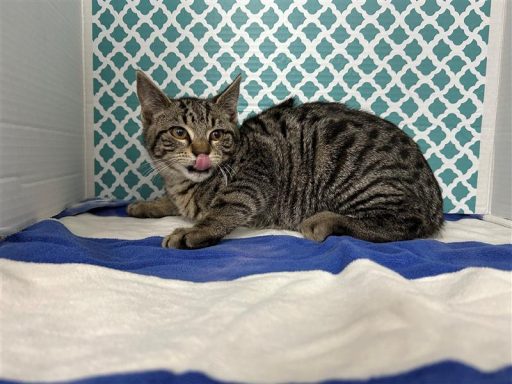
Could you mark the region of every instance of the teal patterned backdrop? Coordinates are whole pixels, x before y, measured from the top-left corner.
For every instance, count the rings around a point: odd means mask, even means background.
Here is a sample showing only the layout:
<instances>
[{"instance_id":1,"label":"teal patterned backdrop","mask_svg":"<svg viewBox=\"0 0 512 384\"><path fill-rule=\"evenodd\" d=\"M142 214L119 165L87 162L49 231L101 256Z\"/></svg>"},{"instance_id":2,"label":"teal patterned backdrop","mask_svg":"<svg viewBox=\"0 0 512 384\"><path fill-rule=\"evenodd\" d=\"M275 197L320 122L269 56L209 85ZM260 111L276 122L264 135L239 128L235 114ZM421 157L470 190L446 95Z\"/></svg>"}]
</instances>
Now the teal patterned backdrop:
<instances>
[{"instance_id":1,"label":"teal patterned backdrop","mask_svg":"<svg viewBox=\"0 0 512 384\"><path fill-rule=\"evenodd\" d=\"M344 102L351 106L371 111L396 123L419 143L443 188L445 212L473 212L475 207L483 97L485 84L487 46L489 29L490 0L361 0L357 1L337 0L268 1L262 0L195 0L185 1L93 0L93 59L95 187L97 196L113 198L151 198L161 194L161 181L151 173L140 139L139 109L135 91L135 67L144 70L172 97L185 95L208 96L218 91L239 73L244 76L239 111L242 119L294 94L299 100L332 100Z\"/></svg>"}]
</instances>

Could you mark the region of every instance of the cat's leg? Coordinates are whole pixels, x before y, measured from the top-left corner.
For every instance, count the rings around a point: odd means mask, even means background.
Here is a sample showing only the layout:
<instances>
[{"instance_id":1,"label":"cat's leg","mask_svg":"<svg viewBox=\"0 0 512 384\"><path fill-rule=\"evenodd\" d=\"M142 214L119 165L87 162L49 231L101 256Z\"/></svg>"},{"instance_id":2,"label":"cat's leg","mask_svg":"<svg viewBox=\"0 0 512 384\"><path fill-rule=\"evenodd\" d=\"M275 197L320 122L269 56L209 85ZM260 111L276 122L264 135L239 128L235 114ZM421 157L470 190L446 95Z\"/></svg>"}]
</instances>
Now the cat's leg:
<instances>
[{"instance_id":1,"label":"cat's leg","mask_svg":"<svg viewBox=\"0 0 512 384\"><path fill-rule=\"evenodd\" d=\"M249 217L246 216L248 212L244 210L239 206L235 205L225 205L222 210L214 210L194 226L189 228L177 228L174 232L163 239L162 246L167 248L188 249L202 248L216 244L225 236L234 230L237 226L242 226L249 221Z\"/></svg>"},{"instance_id":2,"label":"cat's leg","mask_svg":"<svg viewBox=\"0 0 512 384\"><path fill-rule=\"evenodd\" d=\"M305 238L317 241L323 241L328 235L349 235L364 240L375 242L385 242L411 239L419 237L424 237L424 223L421 217L413 214L407 215L398 213L394 215L389 214L385 215L377 215L373 217L363 217L359 218L347 216L327 211L315 214L302 222L299 229Z\"/></svg>"},{"instance_id":3,"label":"cat's leg","mask_svg":"<svg viewBox=\"0 0 512 384\"><path fill-rule=\"evenodd\" d=\"M168 216L172 216L179 215L179 212L175 204L166 196L164 196L151 201L139 201L129 204L127 208L127 213L131 216L141 218L158 218Z\"/></svg>"},{"instance_id":4,"label":"cat's leg","mask_svg":"<svg viewBox=\"0 0 512 384\"><path fill-rule=\"evenodd\" d=\"M234 230L236 227L245 225L250 222L257 213L264 209L263 205L265 201L264 191L234 182L226 187L222 194L216 197L211 206L206 216L194 226L189 228L178 228L174 232L163 239L162 246L168 248L189 249L206 247L216 244L225 236Z\"/></svg>"},{"instance_id":5,"label":"cat's leg","mask_svg":"<svg viewBox=\"0 0 512 384\"><path fill-rule=\"evenodd\" d=\"M304 220L299 226L299 230L305 238L319 242L324 241L327 236L334 234L342 234L340 226L343 221L344 216L328 211L323 211L312 216Z\"/></svg>"}]
</instances>

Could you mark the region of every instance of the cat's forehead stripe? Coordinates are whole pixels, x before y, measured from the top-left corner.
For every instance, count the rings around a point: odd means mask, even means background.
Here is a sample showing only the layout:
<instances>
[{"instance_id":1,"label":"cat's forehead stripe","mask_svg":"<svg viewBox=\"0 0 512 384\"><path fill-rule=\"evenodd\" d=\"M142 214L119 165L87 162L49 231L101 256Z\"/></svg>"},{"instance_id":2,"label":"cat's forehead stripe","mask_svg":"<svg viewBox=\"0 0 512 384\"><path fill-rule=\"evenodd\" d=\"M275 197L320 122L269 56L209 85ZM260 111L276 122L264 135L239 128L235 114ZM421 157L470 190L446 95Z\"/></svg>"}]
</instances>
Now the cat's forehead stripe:
<instances>
[{"instance_id":1,"label":"cat's forehead stripe","mask_svg":"<svg viewBox=\"0 0 512 384\"><path fill-rule=\"evenodd\" d=\"M186 113L188 108L187 108L186 104L183 100L179 99L178 100L178 105L182 113Z\"/></svg>"},{"instance_id":2,"label":"cat's forehead stripe","mask_svg":"<svg viewBox=\"0 0 512 384\"><path fill-rule=\"evenodd\" d=\"M185 116L185 122L187 125L190 124L194 124L195 120L194 118L194 114L192 113L187 113Z\"/></svg>"}]
</instances>

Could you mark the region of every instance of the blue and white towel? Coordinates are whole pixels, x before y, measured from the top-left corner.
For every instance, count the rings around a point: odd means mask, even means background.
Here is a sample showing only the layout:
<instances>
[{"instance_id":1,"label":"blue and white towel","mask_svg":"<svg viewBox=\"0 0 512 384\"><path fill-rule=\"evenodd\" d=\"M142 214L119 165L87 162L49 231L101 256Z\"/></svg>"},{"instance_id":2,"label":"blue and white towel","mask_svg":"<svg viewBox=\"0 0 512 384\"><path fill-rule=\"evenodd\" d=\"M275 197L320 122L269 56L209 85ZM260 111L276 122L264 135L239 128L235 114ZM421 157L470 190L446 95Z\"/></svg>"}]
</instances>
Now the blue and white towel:
<instances>
[{"instance_id":1,"label":"blue and white towel","mask_svg":"<svg viewBox=\"0 0 512 384\"><path fill-rule=\"evenodd\" d=\"M180 218L142 219L123 217L124 203L116 202L100 209L94 200L61 215L56 219L45 220L0 242L0 382L151 383L429 383L511 383L512 379L512 263L511 229L472 217L448 222L444 233L436 239L374 244L344 236L332 237L319 244L304 239L296 232L238 230L215 247L190 251L160 248L161 237L177 227L192 224Z\"/></svg>"}]
</instances>

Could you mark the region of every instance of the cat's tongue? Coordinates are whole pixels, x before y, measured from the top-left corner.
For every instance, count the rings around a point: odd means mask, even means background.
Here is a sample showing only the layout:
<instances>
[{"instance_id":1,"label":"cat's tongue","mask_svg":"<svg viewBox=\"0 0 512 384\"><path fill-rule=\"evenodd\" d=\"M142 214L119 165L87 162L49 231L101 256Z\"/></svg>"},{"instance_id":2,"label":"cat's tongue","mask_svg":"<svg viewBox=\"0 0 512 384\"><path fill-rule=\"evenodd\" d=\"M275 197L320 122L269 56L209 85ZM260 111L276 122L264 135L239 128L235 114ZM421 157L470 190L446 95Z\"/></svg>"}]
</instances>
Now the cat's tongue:
<instances>
[{"instance_id":1,"label":"cat's tongue","mask_svg":"<svg viewBox=\"0 0 512 384\"><path fill-rule=\"evenodd\" d=\"M209 156L204 154L201 154L197 156L196 161L194 167L197 170L201 171L208 170L211 166L211 161Z\"/></svg>"}]
</instances>

